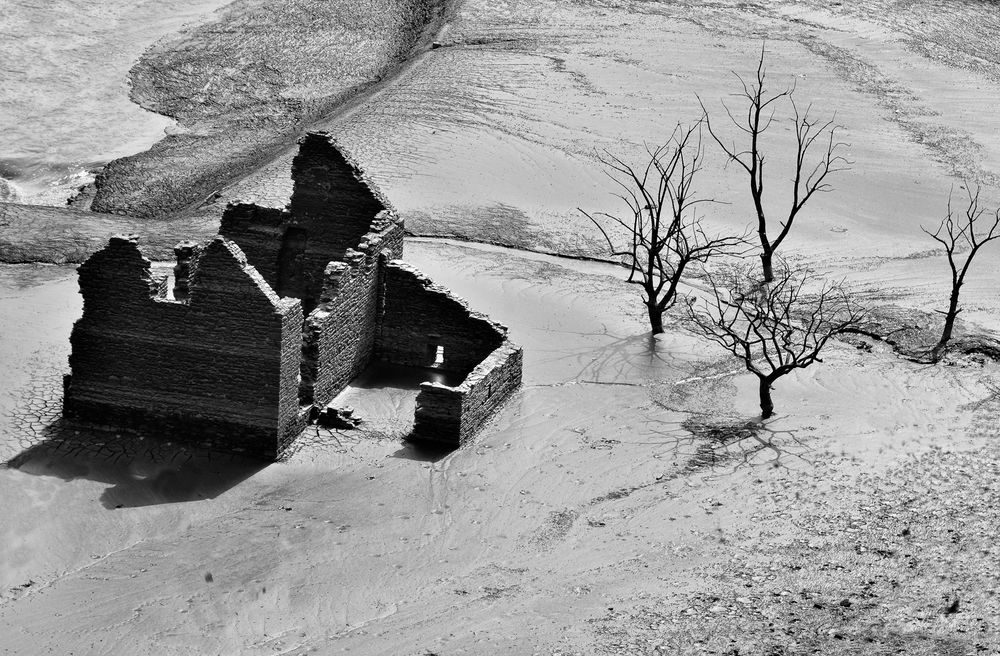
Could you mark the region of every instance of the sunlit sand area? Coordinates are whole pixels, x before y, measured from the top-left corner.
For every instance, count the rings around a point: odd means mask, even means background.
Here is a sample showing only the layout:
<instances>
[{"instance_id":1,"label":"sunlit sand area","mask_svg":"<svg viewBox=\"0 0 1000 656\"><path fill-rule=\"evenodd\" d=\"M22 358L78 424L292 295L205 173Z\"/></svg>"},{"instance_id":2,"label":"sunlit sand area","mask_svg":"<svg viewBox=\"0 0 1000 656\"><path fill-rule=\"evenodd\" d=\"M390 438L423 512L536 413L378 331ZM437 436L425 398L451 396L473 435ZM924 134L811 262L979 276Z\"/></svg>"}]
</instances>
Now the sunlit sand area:
<instances>
[{"instance_id":1,"label":"sunlit sand area","mask_svg":"<svg viewBox=\"0 0 1000 656\"><path fill-rule=\"evenodd\" d=\"M0 373L0 649L6 654L998 654L1000 467L997 451L1000 245L984 243L964 278L953 340L936 351L953 287L946 251L932 236L951 206L960 224L977 189L984 235L1000 206L1000 60L995 41L1000 9L986 2L537 2L295 1L240 0L232 3L117 3L66 24L71 1L45 12L18 1L0 52L35 52L34 66L0 63L21 76L4 92L0 166ZM465 375L440 368L452 351L429 353L427 367L369 367L331 401L351 425L310 423L276 461L199 446L186 432L98 428L62 417L73 325L84 314L77 267L116 233L137 233L156 277L174 277L173 244L215 236L229 202L277 213L292 199L297 140L321 130L343 147L406 224L405 261L502 328L523 353L522 382L459 447L413 440L424 389L457 389ZM655 335L642 294L587 214L632 217L606 165L615 158L642 169L653 149L707 113L722 146L746 138L727 118L747 113L740 78L753 81L762 52L768 90L792 92L797 108L835 126L843 161L804 206L777 252L790 270L843 292L865 316L824 343L819 360L772 381L773 416L763 418L759 380L744 361L700 331L691 314L706 311L725 277L742 263L761 294L758 227L747 174L701 124L702 163L695 214L706 236L747 234L742 248L692 265ZM793 107L782 97L766 134L764 212L773 238L788 215L797 153ZM70 73L81 86L52 91ZM298 285L278 271L276 289Z\"/></svg>"}]
</instances>

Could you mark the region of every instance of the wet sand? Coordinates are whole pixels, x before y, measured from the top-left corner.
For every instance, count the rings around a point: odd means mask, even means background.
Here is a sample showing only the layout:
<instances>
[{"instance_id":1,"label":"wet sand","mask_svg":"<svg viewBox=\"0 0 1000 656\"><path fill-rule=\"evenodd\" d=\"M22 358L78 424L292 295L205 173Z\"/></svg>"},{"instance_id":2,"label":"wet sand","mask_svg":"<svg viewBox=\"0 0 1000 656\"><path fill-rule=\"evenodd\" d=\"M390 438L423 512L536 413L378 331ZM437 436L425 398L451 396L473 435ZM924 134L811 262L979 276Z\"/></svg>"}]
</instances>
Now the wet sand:
<instances>
[{"instance_id":1,"label":"wet sand","mask_svg":"<svg viewBox=\"0 0 1000 656\"><path fill-rule=\"evenodd\" d=\"M158 39L188 23L202 21L215 10L226 4L226 0L105 0L101 2L12 0L5 4L0 29L0 71L5 82L0 104L0 175L14 180L21 203L61 205L81 186L93 180L91 170L112 160L146 149L164 137L164 129L174 124L170 118L143 109L129 99L128 72L140 55Z\"/></svg>"},{"instance_id":2,"label":"wet sand","mask_svg":"<svg viewBox=\"0 0 1000 656\"><path fill-rule=\"evenodd\" d=\"M762 37L767 35L769 76L777 89L795 81L797 97L842 125L852 168L832 178L833 192L815 197L786 245L788 254L836 276L858 273L843 257L864 258L863 282L874 277L904 277L899 287L925 285L927 261L918 257L934 245L919 229L939 222L952 186L960 193L961 175L987 184L997 176L996 119L991 109L999 85L988 71L960 69L914 50L922 14L879 22L842 7L826 11L817 5L788 3L767 10L727 4L640 4L628 9L580 4L468 2L450 20L439 36L443 47L418 54L394 80L361 95L343 111L314 125L331 131L352 150L405 217L409 231L419 235L445 235L517 247L591 256L602 255L600 237L578 210L615 210L615 199L596 155L603 149L632 161L640 159L644 142L664 139L676 122L698 118L697 95L718 114L736 83L731 71L750 72ZM189 212L190 220L211 232L228 199L258 199L282 205L290 194L289 164L294 150L290 145L278 158ZM711 150L700 189L723 203L709 208L705 222L710 230L739 230L747 224L745 182ZM788 170L791 133L779 121L769 153L772 170ZM986 251L970 285L988 290L990 271L1000 264L998 253ZM777 213L788 200L778 173L766 205ZM913 299L924 311L941 304L939 288L932 294L914 294ZM989 186L983 191L989 202L1000 202ZM663 43L670 43L670 58L662 57ZM972 3L962 11L983 11ZM883 265L903 273L880 272Z\"/></svg>"}]
</instances>

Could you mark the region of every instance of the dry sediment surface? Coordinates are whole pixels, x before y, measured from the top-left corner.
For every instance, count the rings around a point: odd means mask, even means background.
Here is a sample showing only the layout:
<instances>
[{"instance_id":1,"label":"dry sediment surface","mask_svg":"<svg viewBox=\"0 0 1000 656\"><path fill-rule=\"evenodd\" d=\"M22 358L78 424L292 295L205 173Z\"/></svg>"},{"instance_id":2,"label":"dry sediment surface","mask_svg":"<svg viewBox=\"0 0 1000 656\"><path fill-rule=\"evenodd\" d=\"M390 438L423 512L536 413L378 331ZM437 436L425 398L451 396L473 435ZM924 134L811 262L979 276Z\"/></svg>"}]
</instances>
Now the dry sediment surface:
<instances>
[{"instance_id":1,"label":"dry sediment surface","mask_svg":"<svg viewBox=\"0 0 1000 656\"><path fill-rule=\"evenodd\" d=\"M674 329L650 342L637 300L614 269L595 271L581 263L418 242L407 245L409 261L509 328L525 351L525 387L475 443L445 458L418 453L377 431L310 434L289 462L257 471L231 467L211 484L210 465L145 446L129 452L100 443L95 457L44 452L0 473L8 516L0 524L8 571L0 614L4 646L13 653L62 652L110 641L157 653L317 653L716 654L998 654L996 549L996 364L988 358L955 355L936 368L903 360L886 344L861 337L832 345L824 363L781 380L775 392L779 416L756 428L753 380L720 353ZM936 223L956 173L991 182L1000 166L996 140L995 9L990 3L639 3L469 2L455 15L443 46L324 126L347 144L415 231L592 255L600 244L575 208L614 209L594 148L633 158L698 110L695 92L713 104L733 91L731 71L750 72L764 36L776 86L795 79L800 97L844 123L853 165L797 224L785 247L796 260L853 282L870 302L931 312L945 303L947 267L918 227ZM5 395L4 457L15 457L44 437L58 385L70 323L79 315L72 272L47 272L38 280L3 268L12 311L0 314L12 387L27 393ZM275 162L231 186L197 214L210 226L228 198L288 197L288 162ZM964 290L967 317L989 331L1000 327L995 290L996 252L986 251ZM707 221L718 229L745 224L744 180L714 164L706 171L706 191L734 204L713 209ZM772 171L787 166L788 131L777 130Z\"/></svg>"},{"instance_id":2,"label":"dry sediment surface","mask_svg":"<svg viewBox=\"0 0 1000 656\"><path fill-rule=\"evenodd\" d=\"M245 175L288 146L309 123L327 114L359 91L377 82L403 60L443 9L435 0L367 0L356 2L320 2L304 0L276 4L260 0L236 0L209 21L164 38L145 52L130 74L133 99L145 108L174 118L178 124L167 137L143 153L111 162L98 174L92 207L95 211L161 219L209 197L236 176Z\"/></svg>"},{"instance_id":3,"label":"dry sediment surface","mask_svg":"<svg viewBox=\"0 0 1000 656\"><path fill-rule=\"evenodd\" d=\"M763 427L746 423L755 414L754 381L723 354L675 327L651 342L639 304L613 267L420 241L406 246L412 263L511 328L511 338L524 345L524 387L471 445L447 455L421 452L375 430L308 432L288 461L264 468L151 440L80 439L51 421L58 415L58 379L77 296L71 270L5 267L2 322L15 393L3 397L0 490L9 502L0 525L3 572L0 618L4 647L14 655L42 651L100 653L106 644L135 653L376 653L653 654L946 653L994 653L1000 642L995 625L998 584L990 539L994 517L996 364L959 358L933 368L902 360L876 341L870 351L835 343L822 365L783 378L774 394L780 413ZM20 300L38 298L39 316Z\"/></svg>"},{"instance_id":4,"label":"dry sediment surface","mask_svg":"<svg viewBox=\"0 0 1000 656\"><path fill-rule=\"evenodd\" d=\"M103 215L74 209L7 203L0 203L0 261L8 263L81 263L105 245L113 234L139 234L150 257L159 260L173 259L173 245L185 239L203 241L215 235L218 227L189 218L155 221L144 220L123 216Z\"/></svg>"}]
</instances>

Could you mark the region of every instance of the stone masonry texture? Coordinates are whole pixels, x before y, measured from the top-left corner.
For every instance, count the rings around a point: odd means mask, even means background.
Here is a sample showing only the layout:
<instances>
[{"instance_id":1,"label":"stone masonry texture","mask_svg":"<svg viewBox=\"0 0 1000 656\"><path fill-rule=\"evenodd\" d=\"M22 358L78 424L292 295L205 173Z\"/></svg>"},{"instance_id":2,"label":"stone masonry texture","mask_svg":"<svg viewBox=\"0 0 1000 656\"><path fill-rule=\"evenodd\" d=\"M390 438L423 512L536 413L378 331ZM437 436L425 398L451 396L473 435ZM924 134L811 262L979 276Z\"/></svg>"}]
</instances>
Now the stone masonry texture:
<instances>
[{"instance_id":1,"label":"stone masonry texture","mask_svg":"<svg viewBox=\"0 0 1000 656\"><path fill-rule=\"evenodd\" d=\"M431 382L424 382L417 397L413 437L420 440L443 443L459 447L473 437L499 407L521 385L523 357L522 349L506 339L502 344L468 375L460 385L453 387Z\"/></svg>"},{"instance_id":2,"label":"stone masonry texture","mask_svg":"<svg viewBox=\"0 0 1000 656\"><path fill-rule=\"evenodd\" d=\"M385 312L377 344L378 358L394 364L421 367L430 367L464 376L463 383L453 387L435 383L424 383L418 393L413 438L458 446L466 442L521 383L522 351L508 340L506 328L469 309L467 304L404 262L392 261L386 271Z\"/></svg>"},{"instance_id":3,"label":"stone masonry texture","mask_svg":"<svg viewBox=\"0 0 1000 656\"><path fill-rule=\"evenodd\" d=\"M293 194L285 209L235 202L226 207L218 237L204 245L183 241L176 249L174 298L169 298L167 279L154 280L135 236L117 236L79 268L85 312L74 328L64 404L64 416L111 428L153 432L219 449L277 459L304 428L308 416L323 408L374 360L450 373L462 382L455 386L424 382L418 395L412 438L459 446L469 440L521 383L522 351L507 339L507 331L402 261L404 226L391 207L345 151L325 133L309 133L292 164Z\"/></svg>"},{"instance_id":4,"label":"stone masonry texture","mask_svg":"<svg viewBox=\"0 0 1000 656\"><path fill-rule=\"evenodd\" d=\"M111 427L174 434L178 438L218 448L272 458L278 456L278 445L301 430L297 399L298 360L302 312L298 299L280 299L246 260L238 246L221 238L214 239L192 265L187 301L168 300L162 293L165 287L150 276L150 263L140 252L136 237L118 236L80 267L80 286L85 308L72 333L71 376L67 385L63 411L66 417Z\"/></svg>"},{"instance_id":5,"label":"stone masonry texture","mask_svg":"<svg viewBox=\"0 0 1000 656\"><path fill-rule=\"evenodd\" d=\"M377 346L380 358L393 364L420 367L434 366L439 347L443 347L443 360L436 368L465 376L502 343L507 330L491 321L484 315L472 312L465 303L403 261L396 260L390 263L386 271L385 311Z\"/></svg>"},{"instance_id":6,"label":"stone masonry texture","mask_svg":"<svg viewBox=\"0 0 1000 656\"><path fill-rule=\"evenodd\" d=\"M348 156L324 133L311 133L302 140L299 153L292 162L293 193L287 209L262 208L256 205L236 203L229 206L223 216L219 233L240 244L251 262L279 295L300 298L307 313L314 308L325 282L324 273L329 262L343 260L348 249L355 248L372 228L372 223L389 205Z\"/></svg>"},{"instance_id":7,"label":"stone masonry texture","mask_svg":"<svg viewBox=\"0 0 1000 656\"><path fill-rule=\"evenodd\" d=\"M303 383L310 379L315 381L312 402L319 407L325 406L355 377L367 367L375 353L376 339L385 309L384 282L386 261L402 252L403 232L401 224L382 212L373 227L377 229L367 234L358 245L358 250L348 250L343 262L329 262L325 273L326 279L319 306L308 316L304 332Z\"/></svg>"}]
</instances>

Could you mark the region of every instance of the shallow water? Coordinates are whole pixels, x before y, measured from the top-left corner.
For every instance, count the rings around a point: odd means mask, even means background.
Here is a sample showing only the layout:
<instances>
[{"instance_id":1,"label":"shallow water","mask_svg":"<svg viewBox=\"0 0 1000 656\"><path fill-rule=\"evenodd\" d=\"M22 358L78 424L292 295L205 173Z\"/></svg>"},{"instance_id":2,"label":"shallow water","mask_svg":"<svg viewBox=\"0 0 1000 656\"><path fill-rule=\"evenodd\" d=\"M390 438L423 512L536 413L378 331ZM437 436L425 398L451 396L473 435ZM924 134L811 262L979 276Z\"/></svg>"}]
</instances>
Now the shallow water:
<instances>
[{"instance_id":1,"label":"shallow water","mask_svg":"<svg viewBox=\"0 0 1000 656\"><path fill-rule=\"evenodd\" d=\"M5 82L0 97L0 177L12 183L14 196L26 203L60 205L80 186L93 179L89 171L115 158L142 151L160 139L172 120L146 111L128 100L128 71L144 49L160 37L226 4L229 0L103 0L97 3L84 0L5 0L0 17L0 78Z\"/></svg>"}]
</instances>

